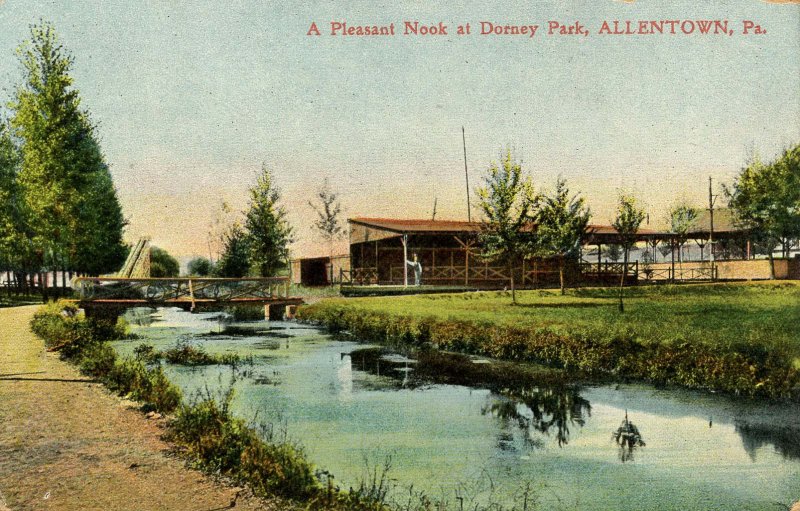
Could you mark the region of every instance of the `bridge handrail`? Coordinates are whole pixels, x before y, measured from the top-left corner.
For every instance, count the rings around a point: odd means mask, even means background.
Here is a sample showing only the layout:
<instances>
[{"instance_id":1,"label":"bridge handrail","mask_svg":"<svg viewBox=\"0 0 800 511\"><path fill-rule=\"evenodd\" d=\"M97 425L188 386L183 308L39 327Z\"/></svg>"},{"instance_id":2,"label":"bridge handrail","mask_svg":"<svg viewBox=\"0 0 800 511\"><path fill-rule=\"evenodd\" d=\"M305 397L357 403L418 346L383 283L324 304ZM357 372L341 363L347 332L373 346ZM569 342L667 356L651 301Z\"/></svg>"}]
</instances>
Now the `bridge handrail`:
<instances>
[{"instance_id":1,"label":"bridge handrail","mask_svg":"<svg viewBox=\"0 0 800 511\"><path fill-rule=\"evenodd\" d=\"M186 282L190 281L197 282L241 282L245 281L250 282L289 282L289 277L281 276L283 277L253 277L233 278L199 277L142 277L138 278L134 277L74 277L73 282L89 281L96 282L116 282L137 281L154 282L158 281L175 282Z\"/></svg>"}]
</instances>

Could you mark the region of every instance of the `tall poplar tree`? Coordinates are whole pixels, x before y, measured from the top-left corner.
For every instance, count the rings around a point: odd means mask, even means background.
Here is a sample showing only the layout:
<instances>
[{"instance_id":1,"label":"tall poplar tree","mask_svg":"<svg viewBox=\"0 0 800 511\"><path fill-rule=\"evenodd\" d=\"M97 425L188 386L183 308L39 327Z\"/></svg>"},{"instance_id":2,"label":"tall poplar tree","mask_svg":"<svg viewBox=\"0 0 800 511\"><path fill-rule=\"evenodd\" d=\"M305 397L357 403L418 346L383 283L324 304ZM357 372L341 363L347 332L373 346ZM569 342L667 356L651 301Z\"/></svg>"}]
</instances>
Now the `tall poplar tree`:
<instances>
[{"instance_id":1,"label":"tall poplar tree","mask_svg":"<svg viewBox=\"0 0 800 511\"><path fill-rule=\"evenodd\" d=\"M0 271L7 272L7 282L11 281L11 272L19 272L24 264L23 250L25 237L21 203L17 178L20 161L19 151L11 138L8 127L4 122L0 122Z\"/></svg>"},{"instance_id":2,"label":"tall poplar tree","mask_svg":"<svg viewBox=\"0 0 800 511\"><path fill-rule=\"evenodd\" d=\"M288 244L294 240L292 236L293 230L286 218L286 210L279 204L280 198L280 191L275 185L271 171L263 164L262 171L258 178L256 184L249 190L250 196L249 208L246 213L244 226L246 233L251 265L261 277L268 277L275 276L278 271L286 267L288 256Z\"/></svg>"},{"instance_id":3,"label":"tall poplar tree","mask_svg":"<svg viewBox=\"0 0 800 511\"><path fill-rule=\"evenodd\" d=\"M624 280L627 273L627 268L630 250L636 242L638 232L641 225L645 218L645 211L640 207L636 198L631 195L621 194L619 198L617 209L617 215L612 224L618 234L621 245L623 249L623 264L620 281L619 294L619 311L624 313L624 304L623 300L624 290Z\"/></svg>"},{"instance_id":4,"label":"tall poplar tree","mask_svg":"<svg viewBox=\"0 0 800 511\"><path fill-rule=\"evenodd\" d=\"M516 304L514 276L515 266L533 250L531 233L527 227L531 222L537 199L534 193L532 181L524 173L519 163L513 157L509 148L501 158L500 165L492 161L484 179L484 186L477 188L479 204L484 216L480 240L482 244L484 257L504 264L509 269L512 303Z\"/></svg>"},{"instance_id":5,"label":"tall poplar tree","mask_svg":"<svg viewBox=\"0 0 800 511\"><path fill-rule=\"evenodd\" d=\"M589 209L585 205L584 199L578 195L571 195L564 179L558 178L554 194L543 196L536 215L537 224L536 233L536 252L545 257L550 257L554 256L558 259L561 295L565 294L565 281L564 276L565 258L579 258L582 239L586 231L591 214Z\"/></svg>"},{"instance_id":6,"label":"tall poplar tree","mask_svg":"<svg viewBox=\"0 0 800 511\"><path fill-rule=\"evenodd\" d=\"M31 37L16 50L24 72L24 81L17 87L14 100L10 104L12 112L11 125L15 135L21 142L20 192L25 206L36 264L43 268L69 270L97 274L117 270L124 260L126 249L122 241L122 231L125 224L113 184L88 113L81 109L78 91L73 86L71 71L74 59L60 43L53 27L48 23L31 26Z\"/></svg>"}]
</instances>

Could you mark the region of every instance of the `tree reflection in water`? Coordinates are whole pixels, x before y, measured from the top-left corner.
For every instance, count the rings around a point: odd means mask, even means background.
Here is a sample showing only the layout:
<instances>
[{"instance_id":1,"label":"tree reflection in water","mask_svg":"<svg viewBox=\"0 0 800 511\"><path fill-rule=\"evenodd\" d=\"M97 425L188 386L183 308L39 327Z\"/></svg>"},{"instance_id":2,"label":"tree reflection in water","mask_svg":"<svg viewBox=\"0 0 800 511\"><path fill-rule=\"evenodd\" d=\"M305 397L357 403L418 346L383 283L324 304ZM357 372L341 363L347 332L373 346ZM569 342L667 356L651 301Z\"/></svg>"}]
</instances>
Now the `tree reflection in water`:
<instances>
[{"instance_id":1,"label":"tree reflection in water","mask_svg":"<svg viewBox=\"0 0 800 511\"><path fill-rule=\"evenodd\" d=\"M620 426L616 431L612 433L612 436L620 448L619 453L619 457L622 462L633 461L634 457L634 452L637 447L643 447L646 445L638 429L633 423L628 420L627 410L625 410L625 417Z\"/></svg>"},{"instance_id":2,"label":"tree reflection in water","mask_svg":"<svg viewBox=\"0 0 800 511\"><path fill-rule=\"evenodd\" d=\"M560 448L569 443L570 426L575 425L582 427L591 413L591 406L588 400L581 397L576 389L555 387L545 388L532 388L506 390L501 393L506 399L493 402L482 409L484 415L489 414L515 424L522 431L525 447L542 448L544 444L541 438L542 434L549 436L552 430ZM508 445L509 437L500 438L500 446Z\"/></svg>"}]
</instances>

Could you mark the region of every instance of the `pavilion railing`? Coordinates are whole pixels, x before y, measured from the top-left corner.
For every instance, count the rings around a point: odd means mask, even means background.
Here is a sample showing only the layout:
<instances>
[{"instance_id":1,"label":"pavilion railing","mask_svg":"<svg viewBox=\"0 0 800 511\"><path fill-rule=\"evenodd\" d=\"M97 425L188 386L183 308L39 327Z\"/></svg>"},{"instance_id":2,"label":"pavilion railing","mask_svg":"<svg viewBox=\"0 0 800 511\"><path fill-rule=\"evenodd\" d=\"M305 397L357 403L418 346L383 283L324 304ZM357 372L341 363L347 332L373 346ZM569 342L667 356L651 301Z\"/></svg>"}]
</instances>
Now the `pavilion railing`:
<instances>
[{"instance_id":1,"label":"pavilion railing","mask_svg":"<svg viewBox=\"0 0 800 511\"><path fill-rule=\"evenodd\" d=\"M477 265L473 267L459 266L441 266L429 267L423 266L422 273L422 282L428 284L445 284L466 285L472 282L502 282L509 281L509 269L504 267ZM404 266L391 266L389 273L389 281L393 284L404 284ZM413 284L414 278L413 269L408 268L408 282Z\"/></svg>"},{"instance_id":2,"label":"pavilion railing","mask_svg":"<svg viewBox=\"0 0 800 511\"><path fill-rule=\"evenodd\" d=\"M651 268L645 267L642 270L641 275L644 280L651 281L704 281L717 279L717 268L710 265L704 265L700 266L676 266L674 269L670 267Z\"/></svg>"},{"instance_id":3,"label":"pavilion railing","mask_svg":"<svg viewBox=\"0 0 800 511\"><path fill-rule=\"evenodd\" d=\"M340 280L341 284L358 285L373 285L378 284L378 273L377 268L355 268L348 270L342 268L340 271Z\"/></svg>"}]
</instances>

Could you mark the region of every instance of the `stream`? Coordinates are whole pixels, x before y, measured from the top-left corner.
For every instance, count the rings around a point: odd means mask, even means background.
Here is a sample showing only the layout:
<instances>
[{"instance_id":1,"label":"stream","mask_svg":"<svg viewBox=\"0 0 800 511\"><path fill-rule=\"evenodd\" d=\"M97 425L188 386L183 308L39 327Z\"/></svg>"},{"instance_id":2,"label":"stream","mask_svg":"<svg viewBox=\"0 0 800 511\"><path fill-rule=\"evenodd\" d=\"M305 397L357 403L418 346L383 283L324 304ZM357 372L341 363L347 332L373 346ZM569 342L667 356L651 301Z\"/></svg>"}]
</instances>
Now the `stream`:
<instances>
[{"instance_id":1,"label":"stream","mask_svg":"<svg viewBox=\"0 0 800 511\"><path fill-rule=\"evenodd\" d=\"M612 384L551 387L530 382L517 388L495 389L436 383L415 377L417 361L372 345L340 340L314 327L294 322L228 322L217 313L192 314L175 309L132 309L125 315L138 339L113 342L118 353L131 356L135 346L146 342L161 351L182 342L200 346L209 353L235 353L253 360L237 369L232 409L239 417L273 425L303 447L312 463L332 473L341 487L354 486L387 466L395 500L404 500L413 491L450 502L454 509L499 504L542 509L781 510L800 497L800 406L796 403L770 403L678 389L660 389L642 384ZM218 395L231 385L233 370L228 366L187 367L165 364L165 372L189 400L199 393ZM613 434L622 426L626 416L642 438L621 446Z\"/></svg>"}]
</instances>

